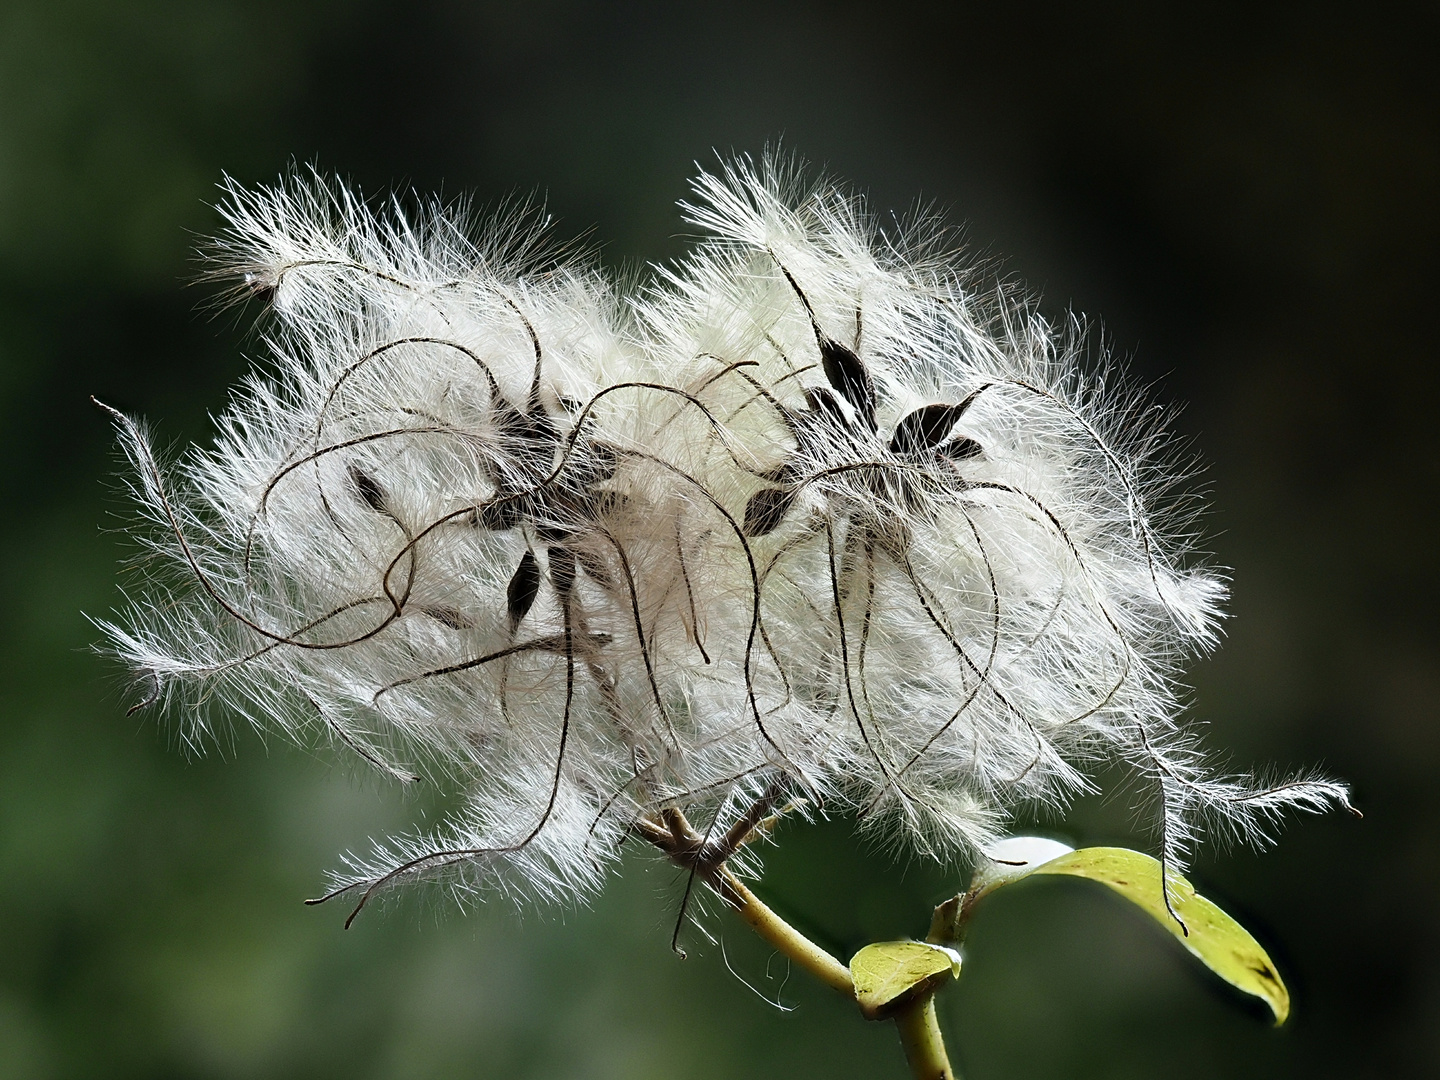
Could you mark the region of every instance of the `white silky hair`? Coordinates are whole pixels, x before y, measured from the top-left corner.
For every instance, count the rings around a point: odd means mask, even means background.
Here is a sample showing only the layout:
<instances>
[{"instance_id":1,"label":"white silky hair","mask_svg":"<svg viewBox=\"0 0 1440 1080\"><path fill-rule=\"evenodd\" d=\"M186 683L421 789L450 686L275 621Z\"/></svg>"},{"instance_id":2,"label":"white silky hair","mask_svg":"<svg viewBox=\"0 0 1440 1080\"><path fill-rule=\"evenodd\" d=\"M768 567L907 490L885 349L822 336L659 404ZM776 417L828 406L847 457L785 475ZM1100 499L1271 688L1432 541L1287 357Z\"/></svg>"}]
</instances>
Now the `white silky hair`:
<instances>
[{"instance_id":1,"label":"white silky hair","mask_svg":"<svg viewBox=\"0 0 1440 1080\"><path fill-rule=\"evenodd\" d=\"M1277 781L1215 776L1182 717L1182 664L1215 644L1224 579L1191 563L1194 518L1182 499L1186 471L1164 429L1166 415L1126 390L1106 357L1093 357L1081 322L1052 327L1022 297L974 289L963 264L946 257L944 232L924 222L884 233L867 215L862 202L831 183L809 184L783 160L740 161L697 180L687 218L713 235L649 293L641 309L663 355L692 357L692 384L770 474L730 470L731 453L716 455L707 482L739 516L758 514L752 546L766 569L762 608L775 669L829 674L809 686L847 736L833 772L860 820L943 856L984 846L1017 804L1060 804L1089 786L1086 770L1117 758L1141 772L1159 793L1163 856L1181 864L1199 818L1209 816L1240 837L1259 842L1281 809L1349 803L1345 786L1307 775ZM714 365L742 358L745 380L710 381Z\"/></svg>"},{"instance_id":2,"label":"white silky hair","mask_svg":"<svg viewBox=\"0 0 1440 1080\"><path fill-rule=\"evenodd\" d=\"M464 808L435 834L400 837L349 861L334 886L361 894L414 877L443 876L462 896L486 888L545 902L591 895L636 819L675 806L724 831L763 793L787 792L939 860L965 860L997 837L1017 807L1066 804L1105 762L1128 763L1159 793L1162 856L1178 866L1204 815L1255 841L1285 808L1349 804L1345 786L1306 775L1277 783L1214 776L1182 716L1182 665L1214 643L1224 580L1196 563L1165 416L1126 392L1075 321L1057 329L1008 292L978 290L933 227L880 231L858 199L777 159L741 160L697 180L688 218L710 236L627 299L579 256L544 254L542 213L514 206L475 232L463 209L374 210L342 185L312 177L252 190L228 185L227 232L211 252L218 273L270 301L269 372L251 375L220 419L216 444L166 466L140 425L117 414L149 545L140 587L106 631L115 650L203 744L215 704L298 739L333 738L392 776L428 775L465 791Z\"/></svg>"}]
</instances>

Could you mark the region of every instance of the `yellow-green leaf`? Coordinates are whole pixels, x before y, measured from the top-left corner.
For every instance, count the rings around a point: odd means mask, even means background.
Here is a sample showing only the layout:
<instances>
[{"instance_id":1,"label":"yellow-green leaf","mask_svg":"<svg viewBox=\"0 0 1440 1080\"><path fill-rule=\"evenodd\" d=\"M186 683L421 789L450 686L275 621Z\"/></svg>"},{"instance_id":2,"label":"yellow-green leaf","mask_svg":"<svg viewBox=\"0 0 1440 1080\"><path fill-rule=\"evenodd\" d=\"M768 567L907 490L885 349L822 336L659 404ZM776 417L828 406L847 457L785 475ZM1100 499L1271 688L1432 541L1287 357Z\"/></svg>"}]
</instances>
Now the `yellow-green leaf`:
<instances>
[{"instance_id":1,"label":"yellow-green leaf","mask_svg":"<svg viewBox=\"0 0 1440 1080\"><path fill-rule=\"evenodd\" d=\"M946 980L960 973L961 955L953 949L918 941L896 941L871 944L858 951L849 963L857 999L867 1019L885 1019L921 994L932 991Z\"/></svg>"},{"instance_id":2,"label":"yellow-green leaf","mask_svg":"<svg viewBox=\"0 0 1440 1080\"><path fill-rule=\"evenodd\" d=\"M1150 856L1127 849L1097 847L1071 851L1025 871L1021 876L1032 874L1072 875L1101 882L1152 915L1204 964L1232 986L1263 999L1273 1011L1277 1025L1284 1022L1289 1013L1289 995L1273 962L1253 936L1211 901L1198 894L1186 879L1172 871L1169 886L1170 904L1183 926L1167 911L1161 884L1161 864Z\"/></svg>"}]
</instances>

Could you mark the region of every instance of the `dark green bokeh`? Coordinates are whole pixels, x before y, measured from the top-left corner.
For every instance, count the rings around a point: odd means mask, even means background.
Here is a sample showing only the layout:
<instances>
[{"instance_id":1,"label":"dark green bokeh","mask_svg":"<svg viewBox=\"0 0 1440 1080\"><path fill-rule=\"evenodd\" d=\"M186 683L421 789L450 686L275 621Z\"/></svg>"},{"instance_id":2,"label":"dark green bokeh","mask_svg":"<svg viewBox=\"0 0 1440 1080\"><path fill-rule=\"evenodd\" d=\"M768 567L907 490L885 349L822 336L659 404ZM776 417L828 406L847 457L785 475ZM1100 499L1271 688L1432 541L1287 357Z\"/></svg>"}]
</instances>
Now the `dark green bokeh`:
<instances>
[{"instance_id":1,"label":"dark green bokeh","mask_svg":"<svg viewBox=\"0 0 1440 1080\"><path fill-rule=\"evenodd\" d=\"M682 251L675 201L698 158L783 143L870 191L882 209L934 199L994 266L1041 292L1052 315L1071 307L1104 317L1107 336L1164 398L1190 402L1178 424L1211 463L1213 549L1235 572L1228 645L1194 672L1198 714L1237 762L1318 763L1355 783L1364 822L1338 815L1294 823L1271 854L1204 849L1192 876L1271 946L1296 995L1295 1019L1281 1032L1191 964L1167 936L1082 882L1035 881L995 898L975 923L964 981L942 999L943 1020L968 1080L1057 1077L1424 1077L1440 1072L1440 950L1435 916L1440 771L1435 306L1440 267L1440 117L1436 12L1416 5L1077 5L1067 14L1027 4L727 4L721 12L663 4L8 0L0 5L0 383L3 534L0 784L0 1078L904 1076L893 1034L774 962L718 910L705 920L725 949L688 934L689 961L668 953L677 876L637 853L593 909L518 915L497 904L463 916L440 893L412 897L340 931L343 910L301 908L341 851L436 812L351 767L243 732L198 759L151 717L125 718L120 674L86 650L96 636L80 613L109 610L119 557L110 430L88 393L157 419L169 439L199 439L258 342L247 315L207 318L188 253L218 222L208 206L223 169L245 181L271 180L292 161L318 163L380 193L394 185L488 200L540 188L570 235L589 227L615 266ZM962 882L940 870L857 850L843 823L784 831L760 890L837 951L924 929L931 904ZM1126 797L1084 802L1059 828L1076 841L1148 844ZM799 1010L782 1015L725 970L734 971Z\"/></svg>"}]
</instances>

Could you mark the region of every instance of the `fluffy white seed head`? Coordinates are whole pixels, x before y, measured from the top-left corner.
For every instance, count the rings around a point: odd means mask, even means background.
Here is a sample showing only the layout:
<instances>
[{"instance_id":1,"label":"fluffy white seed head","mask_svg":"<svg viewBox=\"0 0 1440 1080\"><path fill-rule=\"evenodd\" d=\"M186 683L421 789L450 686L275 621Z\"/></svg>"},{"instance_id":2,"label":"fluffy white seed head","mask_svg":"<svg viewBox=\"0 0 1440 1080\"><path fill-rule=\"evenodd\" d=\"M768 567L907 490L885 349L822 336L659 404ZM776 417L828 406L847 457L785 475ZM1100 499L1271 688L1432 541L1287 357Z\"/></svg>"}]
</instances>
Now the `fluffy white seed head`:
<instances>
[{"instance_id":1,"label":"fluffy white seed head","mask_svg":"<svg viewBox=\"0 0 1440 1080\"><path fill-rule=\"evenodd\" d=\"M1209 812L1252 838L1283 808L1346 801L1343 786L1308 778L1268 785L1211 776L1180 716L1180 666L1214 641L1223 581L1187 564L1186 523L1165 511L1176 476L1159 414L1121 390L1104 362L1084 364L1080 325L1055 328L1008 294L975 292L934 231L880 232L857 200L828 185L803 187L785 166L743 162L698 180L689 218L712 235L628 302L583 261L540 257L541 217L518 209L476 233L453 211L376 214L341 186L313 180L230 194L216 264L271 301L270 372L251 376L222 417L216 445L166 467L138 425L119 417L151 543L146 582L107 630L117 651L201 736L211 701L300 738L323 732L389 773L431 775L466 791L466 808L437 835L395 840L338 877L338 887L374 886L443 871L459 889L490 885L540 900L587 895L634 823L677 805L724 831L761 792L790 791L947 860L991 843L1016 806L1065 803L1100 762L1126 761L1161 793L1164 854L1178 861L1199 815Z\"/></svg>"},{"instance_id":2,"label":"fluffy white seed head","mask_svg":"<svg viewBox=\"0 0 1440 1080\"><path fill-rule=\"evenodd\" d=\"M714 235L649 295L641 310L664 356L691 359L688 379L756 467L733 469L734 449L714 454L706 483L743 520L762 574L763 663L807 693L824 724L846 731L835 776L864 822L893 821L940 856L986 843L1009 809L1022 802L1059 803L1087 785L1087 766L1120 758L1147 775L1161 795L1165 855L1180 860L1197 816L1209 814L1255 840L1281 806L1345 802L1344 787L1305 777L1275 784L1210 777L1192 735L1179 724L1181 664L1212 644L1225 584L1214 572L1185 568L1190 523L1171 491L1185 477L1163 428L1165 415L1122 389L1104 357L1084 364L1087 343L1080 323L1054 328L1021 299L973 291L963 267L939 258L944 234L926 226L885 234L868 219L861 202L832 185L803 186L783 162L741 163L698 179L688 217ZM738 362L737 379L714 373Z\"/></svg>"}]
</instances>

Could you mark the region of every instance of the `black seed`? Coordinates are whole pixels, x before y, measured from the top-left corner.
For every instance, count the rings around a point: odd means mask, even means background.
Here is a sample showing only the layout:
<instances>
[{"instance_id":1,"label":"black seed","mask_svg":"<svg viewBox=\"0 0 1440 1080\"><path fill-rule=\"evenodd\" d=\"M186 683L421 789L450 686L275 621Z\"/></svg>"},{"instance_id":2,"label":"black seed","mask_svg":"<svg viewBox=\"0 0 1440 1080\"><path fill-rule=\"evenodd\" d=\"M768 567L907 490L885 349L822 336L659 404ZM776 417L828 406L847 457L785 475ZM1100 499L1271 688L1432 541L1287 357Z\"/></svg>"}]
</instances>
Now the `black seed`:
<instances>
[{"instance_id":1,"label":"black seed","mask_svg":"<svg viewBox=\"0 0 1440 1080\"><path fill-rule=\"evenodd\" d=\"M555 448L559 442L559 433L550 419L542 410L532 414L519 411L512 406L505 404L497 408L495 424L510 456L525 470L534 474L541 474L550 468Z\"/></svg>"},{"instance_id":2,"label":"black seed","mask_svg":"<svg viewBox=\"0 0 1440 1080\"><path fill-rule=\"evenodd\" d=\"M614 516L624 513L628 508L631 499L626 493L607 490L588 492L585 502L591 516L597 519Z\"/></svg>"},{"instance_id":3,"label":"black seed","mask_svg":"<svg viewBox=\"0 0 1440 1080\"><path fill-rule=\"evenodd\" d=\"M527 499L519 497L503 497L477 508L470 520L471 524L481 528L496 531L508 530L518 526L525 512Z\"/></svg>"},{"instance_id":4,"label":"black seed","mask_svg":"<svg viewBox=\"0 0 1440 1080\"><path fill-rule=\"evenodd\" d=\"M890 442L890 450L897 455L915 455L937 447L950 433L960 416L961 406L942 404L932 404L914 410L901 419Z\"/></svg>"},{"instance_id":5,"label":"black seed","mask_svg":"<svg viewBox=\"0 0 1440 1080\"><path fill-rule=\"evenodd\" d=\"M600 443L588 447L589 452L584 459L581 471L587 484L597 483L612 478L618 469L619 459L618 452L612 447Z\"/></svg>"},{"instance_id":6,"label":"black seed","mask_svg":"<svg viewBox=\"0 0 1440 1080\"><path fill-rule=\"evenodd\" d=\"M548 544L564 542L574 535L575 530L573 526L552 517L548 518L538 519L533 522L536 532L540 539Z\"/></svg>"},{"instance_id":7,"label":"black seed","mask_svg":"<svg viewBox=\"0 0 1440 1080\"><path fill-rule=\"evenodd\" d=\"M939 452L950 458L957 460L962 460L979 456L983 451L982 446L973 439L962 436L940 447Z\"/></svg>"},{"instance_id":8,"label":"black seed","mask_svg":"<svg viewBox=\"0 0 1440 1080\"><path fill-rule=\"evenodd\" d=\"M376 479L353 463L348 466L348 475L357 497L374 511L391 516L387 503L387 495L384 489Z\"/></svg>"},{"instance_id":9,"label":"black seed","mask_svg":"<svg viewBox=\"0 0 1440 1080\"><path fill-rule=\"evenodd\" d=\"M576 557L569 549L559 546L550 546L548 550L551 583L562 597L568 596L572 590L576 575Z\"/></svg>"},{"instance_id":10,"label":"black seed","mask_svg":"<svg viewBox=\"0 0 1440 1080\"><path fill-rule=\"evenodd\" d=\"M456 630L473 629L474 622L457 609L443 606L430 606L421 609L422 613Z\"/></svg>"},{"instance_id":11,"label":"black seed","mask_svg":"<svg viewBox=\"0 0 1440 1080\"><path fill-rule=\"evenodd\" d=\"M868 371L855 353L841 344L828 338L819 341L824 372L832 387L848 400L871 431L876 429L876 393L873 381Z\"/></svg>"},{"instance_id":12,"label":"black seed","mask_svg":"<svg viewBox=\"0 0 1440 1080\"><path fill-rule=\"evenodd\" d=\"M765 488L756 492L749 500L746 507L742 529L746 536L759 536L767 534L780 525L797 495L795 491L778 488Z\"/></svg>"},{"instance_id":13,"label":"black seed","mask_svg":"<svg viewBox=\"0 0 1440 1080\"><path fill-rule=\"evenodd\" d=\"M987 383L982 386L968 395L959 403L954 407L957 412L957 418L965 412L974 402L979 396L994 385L993 383Z\"/></svg>"},{"instance_id":14,"label":"black seed","mask_svg":"<svg viewBox=\"0 0 1440 1080\"><path fill-rule=\"evenodd\" d=\"M538 565L533 553L527 550L523 556L507 587L507 612L510 626L512 630L518 625L533 604L537 596L540 579Z\"/></svg>"},{"instance_id":15,"label":"black seed","mask_svg":"<svg viewBox=\"0 0 1440 1080\"><path fill-rule=\"evenodd\" d=\"M809 388L805 391L806 400L811 412L834 423L837 427L849 427L849 420L837 395L825 387Z\"/></svg>"}]
</instances>

